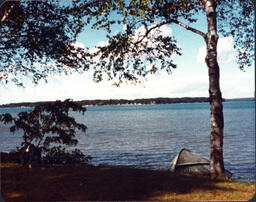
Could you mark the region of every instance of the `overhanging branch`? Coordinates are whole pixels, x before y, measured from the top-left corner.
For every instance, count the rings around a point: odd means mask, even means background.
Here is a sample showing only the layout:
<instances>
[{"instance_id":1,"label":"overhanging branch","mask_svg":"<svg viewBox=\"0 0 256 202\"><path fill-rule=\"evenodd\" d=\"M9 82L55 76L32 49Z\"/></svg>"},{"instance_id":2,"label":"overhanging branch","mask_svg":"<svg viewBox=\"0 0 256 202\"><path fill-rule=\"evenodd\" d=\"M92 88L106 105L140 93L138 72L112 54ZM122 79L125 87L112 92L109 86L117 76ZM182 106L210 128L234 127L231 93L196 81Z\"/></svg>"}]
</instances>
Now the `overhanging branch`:
<instances>
[{"instance_id":1,"label":"overhanging branch","mask_svg":"<svg viewBox=\"0 0 256 202\"><path fill-rule=\"evenodd\" d=\"M204 38L206 38L206 34L200 31L185 24L179 21L175 20L171 20L172 22L173 23L174 23L188 30L200 35Z\"/></svg>"},{"instance_id":2,"label":"overhanging branch","mask_svg":"<svg viewBox=\"0 0 256 202\"><path fill-rule=\"evenodd\" d=\"M136 45L140 43L148 36L151 31L166 24L169 24L168 20L167 22L162 22L148 29L146 27L146 32L144 36L138 41L134 44Z\"/></svg>"},{"instance_id":3,"label":"overhanging branch","mask_svg":"<svg viewBox=\"0 0 256 202\"><path fill-rule=\"evenodd\" d=\"M188 30L200 35L205 39L206 38L206 34L198 30L183 23L177 20L168 20L170 21L165 21L158 24L149 28L150 29L146 29L146 33L144 35L140 40L135 43L135 45L139 44L140 43L148 36L151 31L164 25L174 23Z\"/></svg>"}]
</instances>

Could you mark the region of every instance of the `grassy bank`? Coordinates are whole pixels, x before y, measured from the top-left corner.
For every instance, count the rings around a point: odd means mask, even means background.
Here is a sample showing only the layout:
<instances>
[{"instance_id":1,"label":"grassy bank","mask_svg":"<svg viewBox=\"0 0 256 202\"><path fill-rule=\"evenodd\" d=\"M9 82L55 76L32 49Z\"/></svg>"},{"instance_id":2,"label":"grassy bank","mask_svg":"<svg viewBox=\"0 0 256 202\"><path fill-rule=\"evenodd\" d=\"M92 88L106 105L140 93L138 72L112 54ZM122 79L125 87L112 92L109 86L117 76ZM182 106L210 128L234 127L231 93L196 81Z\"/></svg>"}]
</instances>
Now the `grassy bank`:
<instances>
[{"instance_id":1,"label":"grassy bank","mask_svg":"<svg viewBox=\"0 0 256 202\"><path fill-rule=\"evenodd\" d=\"M229 201L233 200L240 201L249 201L254 195L256 186L252 183L220 180L212 180L207 177L188 176L182 175L176 175L166 171L156 171L123 167L99 167L87 166L82 164L61 166L54 166L42 168L35 168L29 169L13 164L1 164L1 183L2 197L7 201L13 201L18 200L25 201L29 200L46 201L59 201L70 200L74 201L78 200L82 201L91 200L174 200L181 200L185 201L192 200L196 201L200 200Z\"/></svg>"}]
</instances>

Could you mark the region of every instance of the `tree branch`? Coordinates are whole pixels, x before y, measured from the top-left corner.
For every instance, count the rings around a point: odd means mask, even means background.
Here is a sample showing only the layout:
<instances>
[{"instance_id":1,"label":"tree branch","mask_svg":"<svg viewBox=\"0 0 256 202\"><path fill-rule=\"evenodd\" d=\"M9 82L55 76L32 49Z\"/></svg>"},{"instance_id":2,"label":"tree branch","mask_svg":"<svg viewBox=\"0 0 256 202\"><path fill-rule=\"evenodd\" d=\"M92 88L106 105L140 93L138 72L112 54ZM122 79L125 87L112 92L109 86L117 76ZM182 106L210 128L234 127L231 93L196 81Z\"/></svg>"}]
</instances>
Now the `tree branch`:
<instances>
[{"instance_id":1,"label":"tree branch","mask_svg":"<svg viewBox=\"0 0 256 202\"><path fill-rule=\"evenodd\" d=\"M146 26L146 32L142 38L134 44L136 45L140 43L148 36L151 31L166 24L169 24L171 22L167 21L166 22L162 22L154 26L149 29L148 30Z\"/></svg>"},{"instance_id":2,"label":"tree branch","mask_svg":"<svg viewBox=\"0 0 256 202\"><path fill-rule=\"evenodd\" d=\"M151 31L166 24L169 24L174 23L188 30L200 35L205 39L206 38L206 34L200 31L185 24L177 20L176 20L170 19L172 20L165 21L158 24L148 29L147 28L146 26L146 32L142 38L133 45L136 45L140 43L148 36Z\"/></svg>"},{"instance_id":3,"label":"tree branch","mask_svg":"<svg viewBox=\"0 0 256 202\"><path fill-rule=\"evenodd\" d=\"M206 34L200 31L185 24L179 21L175 20L171 20L169 21L173 21L171 22L181 26L182 27L188 30L200 35L204 38L206 38Z\"/></svg>"}]
</instances>

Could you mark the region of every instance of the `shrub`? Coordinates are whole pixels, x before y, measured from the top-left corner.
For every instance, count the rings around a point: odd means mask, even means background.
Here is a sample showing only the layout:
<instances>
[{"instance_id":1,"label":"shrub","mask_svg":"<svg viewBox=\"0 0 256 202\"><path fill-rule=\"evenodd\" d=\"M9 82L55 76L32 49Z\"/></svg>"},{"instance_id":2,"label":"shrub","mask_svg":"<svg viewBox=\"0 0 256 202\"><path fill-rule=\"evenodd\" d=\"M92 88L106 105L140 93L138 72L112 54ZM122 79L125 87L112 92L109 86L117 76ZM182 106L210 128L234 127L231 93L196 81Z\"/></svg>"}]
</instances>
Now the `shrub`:
<instances>
[{"instance_id":1,"label":"shrub","mask_svg":"<svg viewBox=\"0 0 256 202\"><path fill-rule=\"evenodd\" d=\"M14 133L14 132L19 130L23 130L23 140L21 143L21 148L27 145L33 145L45 154L43 158L45 162L54 163L88 162L89 157L85 157L83 153L77 149L70 153L65 150L63 146L77 146L78 141L75 137L77 131L81 131L85 134L87 128L84 124L76 122L75 118L69 115L71 111L80 113L84 114L86 110L83 106L68 99L69 100L52 102L53 103L42 104L35 106L33 111L29 112L20 112L17 117L13 117L10 113L0 115L0 121L6 124L13 123L9 130Z\"/></svg>"},{"instance_id":2,"label":"shrub","mask_svg":"<svg viewBox=\"0 0 256 202\"><path fill-rule=\"evenodd\" d=\"M70 152L66 151L66 149L61 147L54 147L48 152L47 152L46 156L43 157L43 162L46 164L63 164L82 163L89 163L89 160L92 158L89 156L85 156L80 150L76 149Z\"/></svg>"}]
</instances>

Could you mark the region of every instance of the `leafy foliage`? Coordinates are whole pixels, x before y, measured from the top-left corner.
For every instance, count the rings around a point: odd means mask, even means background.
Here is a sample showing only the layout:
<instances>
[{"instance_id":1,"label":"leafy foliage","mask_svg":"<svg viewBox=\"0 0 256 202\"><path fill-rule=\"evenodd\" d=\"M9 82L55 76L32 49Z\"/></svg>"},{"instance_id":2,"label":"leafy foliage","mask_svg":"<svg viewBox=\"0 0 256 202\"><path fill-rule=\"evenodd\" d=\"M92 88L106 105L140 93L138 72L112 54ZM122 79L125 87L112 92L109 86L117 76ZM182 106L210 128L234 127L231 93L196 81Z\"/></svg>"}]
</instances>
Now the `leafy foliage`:
<instances>
[{"instance_id":1,"label":"leafy foliage","mask_svg":"<svg viewBox=\"0 0 256 202\"><path fill-rule=\"evenodd\" d=\"M161 27L168 24L175 24L206 37L204 33L189 26L193 23L196 22L200 13L205 14L205 0L199 0L195 1L187 0L159 0L155 1L149 0L131 0L127 1L121 0L110 0L104 1L94 0L88 1L74 0L72 12L76 16L79 27L91 26L92 29L102 29L107 31L108 44L96 47L98 51L93 52L95 73L93 78L97 81L101 81L106 74L108 79L117 78L118 85L124 79L137 81L139 78L144 77L149 73L155 73L164 68L169 74L173 68L177 68L172 59L172 55L181 55L180 49L177 45L176 39L172 36L164 36L160 34ZM225 36L233 36L235 40L234 46L238 52L237 59L241 69L252 64L253 58L254 42L254 15L253 6L250 1L236 0L229 1L225 0L217 0L213 3L217 5L217 16L219 24L219 32ZM125 29L113 34L111 29L115 25L123 25ZM142 30L139 34L137 30ZM188 22L189 25L183 24Z\"/></svg>"},{"instance_id":2,"label":"leafy foliage","mask_svg":"<svg viewBox=\"0 0 256 202\"><path fill-rule=\"evenodd\" d=\"M254 60L255 54L254 56L255 42L254 44L255 36L255 16L254 18L255 7L251 1L233 0L226 1L228 0L223 0L219 6L217 11L218 15L217 14L219 32L223 34L225 37L229 36L233 36L235 41L234 46L237 52L237 61L239 66L243 71L246 66L251 66Z\"/></svg>"},{"instance_id":3,"label":"leafy foliage","mask_svg":"<svg viewBox=\"0 0 256 202\"><path fill-rule=\"evenodd\" d=\"M162 35L160 30L161 26L168 24L169 19L176 20L181 17L185 18L188 22L193 22L197 20L192 17L191 8L187 5L185 1L181 4L185 6L183 11L175 8L180 4L177 0L177 4L167 4L166 1L121 1L117 0L101 1L93 0L95 1L74 1L73 8L73 15L80 19L80 27L86 26L90 25L92 29L105 29L108 33L107 35L108 41L107 45L99 46L96 47L97 51L91 53L94 59L93 66L95 70L94 77L94 81L101 81L106 74L108 79L112 79L117 78L117 86L124 80L133 81L138 81L139 78L144 77L150 73L155 73L161 70L165 69L168 73L172 73L172 68L177 68L172 59L172 55L181 55L180 50L174 37L170 36ZM111 27L118 24L123 24L125 29L114 35L111 32Z\"/></svg>"},{"instance_id":4,"label":"leafy foliage","mask_svg":"<svg viewBox=\"0 0 256 202\"><path fill-rule=\"evenodd\" d=\"M188 0L108 0L104 1L96 0L85 1L75 0L70 3L51 1L9 1L2 4L0 15L0 31L1 35L0 42L0 80L5 81L11 80L20 85L23 76L31 76L36 84L41 77L46 79L49 74L63 72L67 74L74 71L82 72L94 67L94 80L98 82L105 78L117 80L117 86L124 80L137 81L150 73L155 73L161 70L166 70L169 74L176 65L172 59L173 55L181 55L181 50L173 36L167 36L160 33L161 27L168 24L176 24L188 29L198 18L198 14L205 13L204 6L205 0L198 0L194 1ZM237 0L213 0L217 7L217 15L219 32L224 36L233 36L237 53L237 60L241 70L252 64L254 55L254 7L251 1ZM95 51L91 52L87 49L75 46L77 35L89 26L93 29L102 29L107 31L108 44L97 46ZM123 25L125 29L113 34L112 27L118 25ZM188 23L188 26L183 23Z\"/></svg>"},{"instance_id":5,"label":"leafy foliage","mask_svg":"<svg viewBox=\"0 0 256 202\"><path fill-rule=\"evenodd\" d=\"M70 14L68 4L55 1L6 1L1 7L0 17L1 21L0 26L0 64L0 81L12 81L19 85L23 84L21 80L25 76L31 77L36 84L40 78L45 78L52 73L59 73L63 72L67 74L73 71L88 70L88 64L86 50L80 47L75 46L75 40L76 36L79 31L74 27L75 23L74 19Z\"/></svg>"},{"instance_id":6,"label":"leafy foliage","mask_svg":"<svg viewBox=\"0 0 256 202\"><path fill-rule=\"evenodd\" d=\"M10 127L10 131L13 132L20 130L23 130L23 141L21 145L33 144L38 147L42 147L46 151L50 151L51 147L54 148L54 146L61 144L62 145L75 146L78 142L75 136L77 130L84 132L86 131L86 125L76 122L75 118L69 115L70 111L79 112L84 114L86 110L80 105L69 100L62 101L57 101L53 103L39 105L35 107L33 111L29 112L20 112L17 117L13 117L9 114L1 114L0 119L4 124L11 123L15 124Z\"/></svg>"},{"instance_id":7,"label":"leafy foliage","mask_svg":"<svg viewBox=\"0 0 256 202\"><path fill-rule=\"evenodd\" d=\"M82 163L88 163L91 158L90 156L85 156L80 150L76 149L74 151L70 152L67 151L63 148L59 147L55 147L49 151L42 159L45 164L63 164Z\"/></svg>"}]
</instances>

